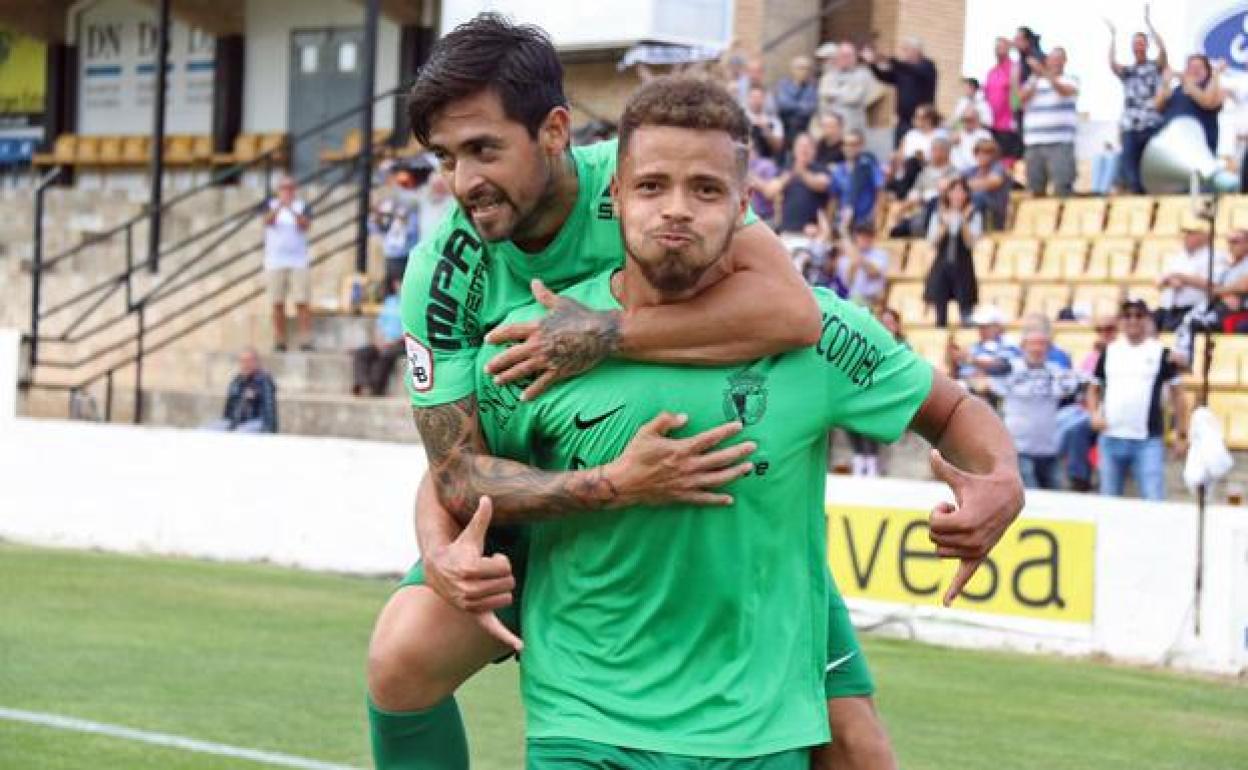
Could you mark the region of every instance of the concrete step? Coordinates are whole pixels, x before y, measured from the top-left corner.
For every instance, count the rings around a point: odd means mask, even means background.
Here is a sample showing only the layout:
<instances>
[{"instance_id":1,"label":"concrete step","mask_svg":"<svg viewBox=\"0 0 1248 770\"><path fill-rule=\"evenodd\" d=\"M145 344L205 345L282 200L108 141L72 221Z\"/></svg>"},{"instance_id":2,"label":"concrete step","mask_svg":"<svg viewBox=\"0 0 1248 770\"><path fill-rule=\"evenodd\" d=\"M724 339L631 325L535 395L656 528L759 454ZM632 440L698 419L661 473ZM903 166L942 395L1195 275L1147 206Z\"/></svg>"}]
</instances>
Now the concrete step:
<instances>
[{"instance_id":1,"label":"concrete step","mask_svg":"<svg viewBox=\"0 0 1248 770\"><path fill-rule=\"evenodd\" d=\"M295 350L284 353L262 353L263 367L268 370L283 393L301 394L343 395L350 393L353 382L353 357L351 351L307 352ZM179 351L170 355L169 362L162 364L161 369L197 373L196 381L183 380L184 386L191 385L193 390L211 393L224 392L237 372L237 353L230 351ZM401 361L396 364L389 382L388 395L403 395L402 366ZM152 384L158 387L166 383L161 380Z\"/></svg>"},{"instance_id":2,"label":"concrete step","mask_svg":"<svg viewBox=\"0 0 1248 770\"><path fill-rule=\"evenodd\" d=\"M281 433L312 436L328 436L409 443L418 442L419 438L405 397L368 398L345 395L286 394L279 385L277 397L279 429ZM224 402L224 392L216 395L173 391L152 391L144 393L144 424L191 428L201 426L220 417Z\"/></svg>"}]
</instances>

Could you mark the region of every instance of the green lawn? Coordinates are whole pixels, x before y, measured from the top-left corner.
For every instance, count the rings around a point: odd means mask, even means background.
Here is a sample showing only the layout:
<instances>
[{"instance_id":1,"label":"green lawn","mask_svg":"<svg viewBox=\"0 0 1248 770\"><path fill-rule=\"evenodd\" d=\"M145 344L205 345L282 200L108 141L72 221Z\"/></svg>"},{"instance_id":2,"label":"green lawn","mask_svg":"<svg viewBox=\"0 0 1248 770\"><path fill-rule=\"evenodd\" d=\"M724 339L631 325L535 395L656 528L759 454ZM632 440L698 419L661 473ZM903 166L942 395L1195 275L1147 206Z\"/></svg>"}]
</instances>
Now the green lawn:
<instances>
[{"instance_id":1,"label":"green lawn","mask_svg":"<svg viewBox=\"0 0 1248 770\"><path fill-rule=\"evenodd\" d=\"M303 573L279 568L35 549L0 544L0 708L45 712L360 767L369 766L363 711L363 663L372 619L390 590L385 581ZM1029 768L1248 768L1248 685L1062 659L954 650L875 638L865 641L879 683L881 706L906 770ZM189 769L263 767L250 762L0 720L0 768ZM462 695L477 770L519 768L522 730L514 665L494 666L472 681Z\"/></svg>"}]
</instances>

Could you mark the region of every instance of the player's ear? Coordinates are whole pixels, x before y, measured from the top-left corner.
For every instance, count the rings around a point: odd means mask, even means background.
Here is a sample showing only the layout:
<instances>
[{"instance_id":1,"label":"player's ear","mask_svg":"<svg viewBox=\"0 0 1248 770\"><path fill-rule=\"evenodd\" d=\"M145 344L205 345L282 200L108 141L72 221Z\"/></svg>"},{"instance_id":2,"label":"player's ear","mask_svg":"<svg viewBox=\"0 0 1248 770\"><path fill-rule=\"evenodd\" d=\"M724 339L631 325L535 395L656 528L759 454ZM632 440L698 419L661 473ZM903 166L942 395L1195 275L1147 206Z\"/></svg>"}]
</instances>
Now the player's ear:
<instances>
[{"instance_id":1,"label":"player's ear","mask_svg":"<svg viewBox=\"0 0 1248 770\"><path fill-rule=\"evenodd\" d=\"M542 147L543 152L548 155L561 155L570 146L570 112L565 106L556 106L549 111L539 128L538 140Z\"/></svg>"},{"instance_id":2,"label":"player's ear","mask_svg":"<svg viewBox=\"0 0 1248 770\"><path fill-rule=\"evenodd\" d=\"M621 185L618 173L612 175L609 187L609 192L611 199L612 210L613 216L618 220L620 216L620 203Z\"/></svg>"}]
</instances>

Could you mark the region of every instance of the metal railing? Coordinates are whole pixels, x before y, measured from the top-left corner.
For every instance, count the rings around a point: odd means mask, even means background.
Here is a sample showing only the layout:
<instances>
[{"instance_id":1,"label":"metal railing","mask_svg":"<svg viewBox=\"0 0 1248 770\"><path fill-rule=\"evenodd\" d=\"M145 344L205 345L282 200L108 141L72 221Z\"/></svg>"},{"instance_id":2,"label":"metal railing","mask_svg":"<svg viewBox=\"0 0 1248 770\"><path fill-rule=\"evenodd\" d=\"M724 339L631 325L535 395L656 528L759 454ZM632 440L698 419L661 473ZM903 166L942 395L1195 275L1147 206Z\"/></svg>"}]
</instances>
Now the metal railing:
<instances>
[{"instance_id":1,"label":"metal railing","mask_svg":"<svg viewBox=\"0 0 1248 770\"><path fill-rule=\"evenodd\" d=\"M36 188L30 332L27 336L30 378L27 387L69 391L71 406L83 391L101 380L105 381L104 420L112 419L115 374L128 367L134 366L134 423L142 420L142 377L145 358L260 296L259 286L152 342L150 336L225 296L231 290L248 281L255 285L262 270L256 257L263 252L263 242L258 239L221 258L220 249L257 217L258 206L271 195L271 176L282 154L303 141L312 141L325 130L402 93L396 87L325 120L249 160L212 173L208 181L167 199L158 210L162 217L198 195L253 170L263 172L263 192L253 205L245 205L172 244L160 244L159 257L194 251L146 291L137 290L135 277L148 262L135 259L134 226L149 220L153 212L147 210L45 260L42 255L44 192L64 172L61 166L51 168ZM47 307L42 307L42 281L45 273L87 250L120 239L125 268ZM360 166L382 142L361 134L361 150L342 160L323 164L295 180L300 185L323 183L323 189L310 201L320 220L358 201L358 191L334 198L335 192L355 178L367 178ZM309 247L325 247L311 263L315 267L345 250L356 248L360 230L357 214L309 238ZM75 359L54 359L44 355L45 346L57 344L76 345L122 327L133 317L133 331ZM207 292L186 293L249 257L256 266ZM88 367L89 371L71 384L38 381L37 367L73 371ZM123 295L123 309L108 311L104 308L120 291ZM133 353L106 364L105 358L132 346ZM56 334L45 333L52 320L62 317ZM153 323L147 318L154 307L164 315ZM327 241L348 231L349 237L329 245Z\"/></svg>"}]
</instances>

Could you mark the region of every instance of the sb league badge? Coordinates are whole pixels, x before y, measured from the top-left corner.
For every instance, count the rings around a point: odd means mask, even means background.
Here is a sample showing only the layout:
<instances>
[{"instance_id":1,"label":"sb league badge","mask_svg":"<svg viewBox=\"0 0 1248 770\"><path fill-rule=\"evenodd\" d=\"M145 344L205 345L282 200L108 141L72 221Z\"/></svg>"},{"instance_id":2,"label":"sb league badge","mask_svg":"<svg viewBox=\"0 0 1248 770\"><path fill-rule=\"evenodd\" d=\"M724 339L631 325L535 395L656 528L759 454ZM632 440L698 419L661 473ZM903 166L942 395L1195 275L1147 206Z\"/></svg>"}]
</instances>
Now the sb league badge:
<instances>
[{"instance_id":1,"label":"sb league badge","mask_svg":"<svg viewBox=\"0 0 1248 770\"><path fill-rule=\"evenodd\" d=\"M765 383L766 379L764 375L748 370L744 370L730 376L724 393L723 408L726 420L739 420L746 426L758 423L764 416L767 404L767 389Z\"/></svg>"}]
</instances>

